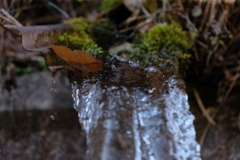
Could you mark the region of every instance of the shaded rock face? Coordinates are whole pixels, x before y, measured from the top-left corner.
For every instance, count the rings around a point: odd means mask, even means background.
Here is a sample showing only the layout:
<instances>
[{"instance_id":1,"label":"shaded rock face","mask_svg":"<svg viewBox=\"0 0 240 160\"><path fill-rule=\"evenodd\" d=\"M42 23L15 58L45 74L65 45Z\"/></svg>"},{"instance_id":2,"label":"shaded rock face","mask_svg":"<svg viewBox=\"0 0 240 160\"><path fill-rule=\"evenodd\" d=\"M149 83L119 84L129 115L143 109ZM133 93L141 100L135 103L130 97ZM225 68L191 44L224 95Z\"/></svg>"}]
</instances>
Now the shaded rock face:
<instances>
[{"instance_id":1,"label":"shaded rock face","mask_svg":"<svg viewBox=\"0 0 240 160\"><path fill-rule=\"evenodd\" d=\"M202 159L207 160L240 160L240 154L240 126L238 126L240 123L240 100L239 102L240 89L237 85L231 92L227 101L225 102L216 115L214 119L217 125L208 127L210 128L205 134L206 130L206 126L208 122L204 115L202 113L197 103L194 98L194 94L189 90L189 101L191 108L191 112L195 115L195 119L194 123L197 134L197 140L200 141L203 135L206 134L206 137L204 138L202 147L201 148L201 153ZM215 100L215 94L216 90L215 86L203 84L198 86L198 91L205 105L208 109L220 109L218 108L214 106Z\"/></svg>"},{"instance_id":2,"label":"shaded rock face","mask_svg":"<svg viewBox=\"0 0 240 160\"><path fill-rule=\"evenodd\" d=\"M76 112L73 108L69 108L71 109L51 110L19 111L14 113L14 119L11 112L0 112L0 160L69 160L73 160L75 159L80 160L84 160L86 148L85 134L81 130L78 120ZM51 120L50 117L51 113L55 115L55 120Z\"/></svg>"},{"instance_id":3,"label":"shaded rock face","mask_svg":"<svg viewBox=\"0 0 240 160\"><path fill-rule=\"evenodd\" d=\"M93 160L97 159L108 160L114 159L123 160L129 159L130 160L152 160L193 159L200 159L200 148L195 139L195 132L193 124L194 117L189 111L189 106L187 100L187 96L184 90L185 86L182 80L178 77L174 75L163 75L161 71L156 67L142 68L131 62L120 58L116 56L109 61L109 68L107 68L101 73L90 74L83 78L75 72L69 72L69 77L71 80L74 103L74 107L78 113L80 123L87 134L87 143L88 145L87 158Z\"/></svg>"},{"instance_id":4,"label":"shaded rock face","mask_svg":"<svg viewBox=\"0 0 240 160\"><path fill-rule=\"evenodd\" d=\"M71 88L66 76L58 74L55 79L56 83L51 82L51 72L37 72L35 73L27 74L16 78L18 87L10 92L12 93L4 92L0 93L0 160L65 160L70 159L84 160L86 148L86 134L82 131L78 121L77 112L72 108ZM51 87L57 90L54 93L50 92ZM0 88L2 84L0 78Z\"/></svg>"},{"instance_id":5,"label":"shaded rock face","mask_svg":"<svg viewBox=\"0 0 240 160\"><path fill-rule=\"evenodd\" d=\"M1 93L0 100L0 111L19 110L33 110L37 109L39 110L52 109L69 108L72 102L71 95L71 91L68 80L63 75L57 74L56 78L56 83L51 83L51 72L35 72L37 73L28 74L21 77L17 79L17 88L13 90L10 94L6 92ZM55 90L55 93L50 92L51 88Z\"/></svg>"}]
</instances>

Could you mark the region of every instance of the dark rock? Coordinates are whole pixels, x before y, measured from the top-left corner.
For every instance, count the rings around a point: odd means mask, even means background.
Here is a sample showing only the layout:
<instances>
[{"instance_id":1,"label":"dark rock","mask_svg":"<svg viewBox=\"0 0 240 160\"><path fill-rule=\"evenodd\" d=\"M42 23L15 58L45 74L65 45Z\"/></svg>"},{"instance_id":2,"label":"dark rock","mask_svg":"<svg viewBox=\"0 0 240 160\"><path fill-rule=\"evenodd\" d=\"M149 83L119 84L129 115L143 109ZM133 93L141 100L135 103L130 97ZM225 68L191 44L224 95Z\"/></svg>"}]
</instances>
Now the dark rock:
<instances>
[{"instance_id":1,"label":"dark rock","mask_svg":"<svg viewBox=\"0 0 240 160\"><path fill-rule=\"evenodd\" d=\"M50 72L35 72L37 73L27 74L21 77L17 78L17 88L12 90L11 93L5 92L2 91L0 98L0 111L15 110L31 110L38 109L42 110L46 109L67 108L72 107L71 88L67 79L67 78L62 75L58 74L55 78L56 83L55 84L51 82L52 77ZM50 91L52 88L57 91L53 93Z\"/></svg>"}]
</instances>

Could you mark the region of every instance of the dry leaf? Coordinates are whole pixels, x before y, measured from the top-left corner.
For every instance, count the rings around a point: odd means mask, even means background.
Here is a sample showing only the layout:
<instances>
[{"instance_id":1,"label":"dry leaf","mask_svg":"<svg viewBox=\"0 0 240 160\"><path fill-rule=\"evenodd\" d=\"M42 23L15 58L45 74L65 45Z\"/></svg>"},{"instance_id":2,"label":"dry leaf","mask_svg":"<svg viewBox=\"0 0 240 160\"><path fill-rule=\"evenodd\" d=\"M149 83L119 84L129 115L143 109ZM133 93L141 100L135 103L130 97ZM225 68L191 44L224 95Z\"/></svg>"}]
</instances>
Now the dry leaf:
<instances>
[{"instance_id":1,"label":"dry leaf","mask_svg":"<svg viewBox=\"0 0 240 160\"><path fill-rule=\"evenodd\" d=\"M20 31L22 35L22 43L24 48L28 50L32 50L44 52L48 52L48 51L50 47L48 43L53 43L58 41L58 36L62 35L64 32L68 32L72 30L73 29L70 25L64 24L58 24L54 25L50 25L34 26L28 26L20 27L12 25L4 25L6 28L13 29Z\"/></svg>"},{"instance_id":2,"label":"dry leaf","mask_svg":"<svg viewBox=\"0 0 240 160\"><path fill-rule=\"evenodd\" d=\"M91 54L80 50L76 50L72 51L72 50L66 47L62 46L55 46L51 44L50 45L51 47L56 54L63 59L71 66L80 70L84 73L86 74L90 72L94 72L101 71L102 69L102 62L98 60L95 59Z\"/></svg>"}]
</instances>

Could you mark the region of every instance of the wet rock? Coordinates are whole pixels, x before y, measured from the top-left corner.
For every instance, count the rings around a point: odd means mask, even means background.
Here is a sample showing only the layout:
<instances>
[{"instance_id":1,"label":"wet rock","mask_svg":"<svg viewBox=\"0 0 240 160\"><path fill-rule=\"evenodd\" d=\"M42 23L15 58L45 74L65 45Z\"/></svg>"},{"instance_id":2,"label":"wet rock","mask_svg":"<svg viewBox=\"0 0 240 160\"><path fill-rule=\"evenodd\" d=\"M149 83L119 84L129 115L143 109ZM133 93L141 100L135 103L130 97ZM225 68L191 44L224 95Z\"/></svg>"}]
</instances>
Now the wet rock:
<instances>
[{"instance_id":1,"label":"wet rock","mask_svg":"<svg viewBox=\"0 0 240 160\"><path fill-rule=\"evenodd\" d=\"M47 160L73 159L84 160L86 149L86 137L84 132L82 132L78 122L76 111L72 108L71 87L65 75L57 74L55 78L56 83L52 83L51 74L50 72L35 72L37 73L28 74L16 78L18 88L12 90L11 93L2 90L0 94L0 160ZM2 86L4 78L1 78L0 83ZM54 93L50 92L51 88L56 90Z\"/></svg>"},{"instance_id":2,"label":"wet rock","mask_svg":"<svg viewBox=\"0 0 240 160\"><path fill-rule=\"evenodd\" d=\"M57 74L55 79L56 83L52 83L51 76L51 72L35 72L37 73L27 74L17 78L17 88L13 89L11 93L6 92L2 92L0 98L0 111L17 110L31 110L38 109L42 110L46 109L67 108L71 107L72 103L70 85L65 75ZM56 91L53 94L51 91L52 89Z\"/></svg>"},{"instance_id":3,"label":"wet rock","mask_svg":"<svg viewBox=\"0 0 240 160\"><path fill-rule=\"evenodd\" d=\"M73 160L75 159L80 160L84 160L85 153L86 149L86 137L85 133L81 131L76 112L72 107L65 109L42 110L20 111L15 112L11 111L0 112L0 160L66 160L68 159ZM52 120L50 117L50 115L54 115L56 119Z\"/></svg>"}]
</instances>

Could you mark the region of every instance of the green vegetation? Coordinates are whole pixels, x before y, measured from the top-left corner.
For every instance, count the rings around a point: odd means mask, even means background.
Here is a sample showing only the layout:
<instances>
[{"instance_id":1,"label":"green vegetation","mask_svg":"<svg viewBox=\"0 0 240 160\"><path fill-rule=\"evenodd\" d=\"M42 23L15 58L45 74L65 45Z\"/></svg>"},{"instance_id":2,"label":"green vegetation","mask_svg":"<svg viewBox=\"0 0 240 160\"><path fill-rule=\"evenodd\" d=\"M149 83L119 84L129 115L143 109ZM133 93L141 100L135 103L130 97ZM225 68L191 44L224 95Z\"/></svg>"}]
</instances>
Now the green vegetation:
<instances>
[{"instance_id":1,"label":"green vegetation","mask_svg":"<svg viewBox=\"0 0 240 160\"><path fill-rule=\"evenodd\" d=\"M94 55L96 55L103 52L101 48L95 43L91 36L91 28L90 24L87 19L81 17L79 18L74 18L64 22L67 24L69 24L73 26L74 30L72 33L65 33L62 35L58 37L60 43L66 44L69 42L72 44L78 49L85 51Z\"/></svg>"},{"instance_id":2,"label":"green vegetation","mask_svg":"<svg viewBox=\"0 0 240 160\"><path fill-rule=\"evenodd\" d=\"M126 56L127 59L132 60L138 63L143 66L150 65L162 65L163 63L170 62L176 62L177 58L186 62L191 56L191 55L187 53L189 49L190 49L192 44L186 32L182 30L181 26L175 22L169 23L171 24L165 23L161 24L157 24L146 33L144 34L140 34L139 38L135 41L135 45L133 49L132 50L130 55ZM162 60L163 58L164 62L160 60Z\"/></svg>"},{"instance_id":3,"label":"green vegetation","mask_svg":"<svg viewBox=\"0 0 240 160\"><path fill-rule=\"evenodd\" d=\"M28 73L35 72L40 70L44 71L48 71L49 70L44 60L40 60L42 61L38 61L31 63L32 62L27 62L29 63L28 67L23 67L19 65L16 65L13 70L13 73L17 75L22 75Z\"/></svg>"},{"instance_id":4,"label":"green vegetation","mask_svg":"<svg viewBox=\"0 0 240 160\"><path fill-rule=\"evenodd\" d=\"M122 2L124 0L105 0L101 3L100 10L102 11L110 8Z\"/></svg>"},{"instance_id":5,"label":"green vegetation","mask_svg":"<svg viewBox=\"0 0 240 160\"><path fill-rule=\"evenodd\" d=\"M124 59L125 58L134 61L142 66L148 66L155 65L162 66L167 64L165 63L178 63L178 58L180 62L180 67L186 68L186 64L191 56L186 52L191 48L192 44L186 32L182 30L181 26L175 22L169 23L157 24L146 33L139 35L134 42L134 46L129 55L125 55ZM74 18L64 22L71 25L74 27L74 31L71 33L65 33L59 37L59 41L65 45L69 42L75 46L78 49L85 51L92 54L96 57L98 55L103 52L102 48L98 47L98 46L95 42L92 37L91 28L92 27L88 21L84 18ZM177 65L171 65L175 70Z\"/></svg>"}]
</instances>

